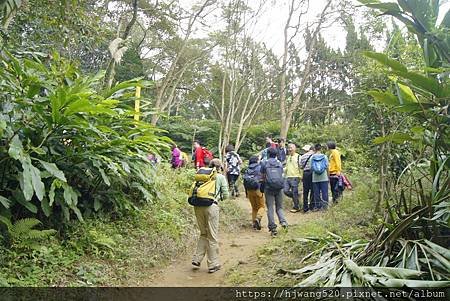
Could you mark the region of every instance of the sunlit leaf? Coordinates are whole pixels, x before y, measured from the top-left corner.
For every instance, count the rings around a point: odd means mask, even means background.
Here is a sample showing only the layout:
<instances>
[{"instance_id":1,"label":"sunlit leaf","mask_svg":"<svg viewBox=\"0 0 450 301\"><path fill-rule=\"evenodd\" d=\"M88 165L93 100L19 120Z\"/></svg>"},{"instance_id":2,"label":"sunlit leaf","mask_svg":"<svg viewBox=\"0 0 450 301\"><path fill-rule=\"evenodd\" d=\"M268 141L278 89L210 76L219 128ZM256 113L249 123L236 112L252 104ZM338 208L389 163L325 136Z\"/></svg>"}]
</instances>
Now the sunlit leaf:
<instances>
[{"instance_id":1,"label":"sunlit leaf","mask_svg":"<svg viewBox=\"0 0 450 301\"><path fill-rule=\"evenodd\" d=\"M373 59L384 65L389 67L395 70L403 72L407 72L408 71L406 67L402 64L395 60L389 58L387 55L380 53L368 51L364 51L363 53L365 56Z\"/></svg>"},{"instance_id":2,"label":"sunlit leaf","mask_svg":"<svg viewBox=\"0 0 450 301\"><path fill-rule=\"evenodd\" d=\"M415 140L408 134L402 133L395 133L393 134L381 137L378 137L373 140L374 144L380 144L388 142L392 142L394 143L401 144L407 141L411 141Z\"/></svg>"}]
</instances>

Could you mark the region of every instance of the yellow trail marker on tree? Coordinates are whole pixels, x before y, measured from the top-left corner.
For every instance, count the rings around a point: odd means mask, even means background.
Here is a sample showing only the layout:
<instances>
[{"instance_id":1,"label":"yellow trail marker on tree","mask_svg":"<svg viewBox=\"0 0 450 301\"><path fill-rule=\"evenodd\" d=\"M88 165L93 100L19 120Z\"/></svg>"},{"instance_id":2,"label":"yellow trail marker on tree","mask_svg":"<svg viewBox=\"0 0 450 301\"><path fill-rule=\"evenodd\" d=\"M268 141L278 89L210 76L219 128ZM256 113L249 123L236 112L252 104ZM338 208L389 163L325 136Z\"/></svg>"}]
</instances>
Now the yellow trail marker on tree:
<instances>
[{"instance_id":1,"label":"yellow trail marker on tree","mask_svg":"<svg viewBox=\"0 0 450 301\"><path fill-rule=\"evenodd\" d=\"M140 102L141 92L141 88L140 86L136 86L136 92L135 97L136 95L135 104L135 112L134 119L137 121L139 121L140 115Z\"/></svg>"}]
</instances>

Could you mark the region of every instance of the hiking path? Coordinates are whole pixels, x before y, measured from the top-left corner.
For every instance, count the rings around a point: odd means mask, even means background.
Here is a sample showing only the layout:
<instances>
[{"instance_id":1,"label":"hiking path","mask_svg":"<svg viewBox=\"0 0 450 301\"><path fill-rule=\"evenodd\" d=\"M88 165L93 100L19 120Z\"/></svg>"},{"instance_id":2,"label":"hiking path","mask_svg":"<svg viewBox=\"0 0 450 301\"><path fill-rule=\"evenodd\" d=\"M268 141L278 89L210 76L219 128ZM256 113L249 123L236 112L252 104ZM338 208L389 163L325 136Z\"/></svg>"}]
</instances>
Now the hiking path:
<instances>
[{"instance_id":1,"label":"hiking path","mask_svg":"<svg viewBox=\"0 0 450 301\"><path fill-rule=\"evenodd\" d=\"M269 242L272 238L267 228L267 215L263 217L261 231L253 230L251 226L251 207L249 201L243 196L233 200L248 213L249 220L248 226L239 228L238 230L230 233L219 232L220 258L222 269L212 274L208 274L205 257L200 268L196 270L192 268L191 262L194 246L184 254L175 259L167 266L158 270L149 278L147 283L143 283L144 286L161 287L215 287L226 286L225 280L227 272L233 269L238 269L241 267L247 269L257 264L256 256L256 252L258 248ZM313 219L319 213L312 213L306 214L289 212L290 208L285 205L285 216L290 226L298 225Z\"/></svg>"}]
</instances>

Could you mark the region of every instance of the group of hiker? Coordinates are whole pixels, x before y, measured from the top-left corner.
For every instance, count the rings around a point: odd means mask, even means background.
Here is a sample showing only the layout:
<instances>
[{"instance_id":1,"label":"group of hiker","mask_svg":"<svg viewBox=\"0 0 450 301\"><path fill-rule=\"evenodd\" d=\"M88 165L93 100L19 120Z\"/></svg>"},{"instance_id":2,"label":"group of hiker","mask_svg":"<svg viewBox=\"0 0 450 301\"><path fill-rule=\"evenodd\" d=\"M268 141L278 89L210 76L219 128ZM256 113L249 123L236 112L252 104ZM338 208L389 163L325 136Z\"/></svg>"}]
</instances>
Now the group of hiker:
<instances>
[{"instance_id":1,"label":"group of hiker","mask_svg":"<svg viewBox=\"0 0 450 301\"><path fill-rule=\"evenodd\" d=\"M280 225L284 228L289 227L283 209L283 194L292 199L293 203L291 213L326 210L329 205L328 200L328 185L330 185L333 203L337 203L345 186L350 187L349 180L342 174L341 153L337 150L335 141L328 141L327 146L329 157L322 153L322 145L318 143L314 145L306 144L301 149L301 155L297 151L297 147L294 142L289 142L286 147L283 138L275 142L267 136L265 148L258 154L250 157L248 166L242 176L246 195L252 207L252 225L255 230L261 230L261 219L267 210L268 228L272 236L277 236L277 225L274 218L276 213ZM198 141L194 141L192 158L194 165L197 170L188 201L193 206L199 229L200 235L192 262L193 268L199 268L202 260L206 254L208 271L214 273L220 269L218 243L219 213L219 202L231 196L239 197L239 189L237 181L240 175L243 162L233 145L228 145L225 150L224 163L219 159L213 158L213 154ZM177 168L181 166L174 157L181 157L179 149L174 145L172 152L172 167ZM302 190L303 207L300 207L300 190Z\"/></svg>"}]
</instances>

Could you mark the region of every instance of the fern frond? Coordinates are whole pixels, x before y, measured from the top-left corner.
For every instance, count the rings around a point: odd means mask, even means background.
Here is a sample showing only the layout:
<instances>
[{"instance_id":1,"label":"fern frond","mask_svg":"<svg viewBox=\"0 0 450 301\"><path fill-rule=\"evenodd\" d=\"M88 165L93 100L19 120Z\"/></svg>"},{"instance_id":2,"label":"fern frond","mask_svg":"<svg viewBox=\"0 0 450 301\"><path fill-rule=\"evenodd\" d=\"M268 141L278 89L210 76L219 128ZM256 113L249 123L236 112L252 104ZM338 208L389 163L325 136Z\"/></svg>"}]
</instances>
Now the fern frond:
<instances>
[{"instance_id":1,"label":"fern frond","mask_svg":"<svg viewBox=\"0 0 450 301\"><path fill-rule=\"evenodd\" d=\"M50 237L51 236L57 232L53 229L45 230L33 230L35 229L31 230L24 235L28 239L33 239L38 240Z\"/></svg>"},{"instance_id":2,"label":"fern frond","mask_svg":"<svg viewBox=\"0 0 450 301\"><path fill-rule=\"evenodd\" d=\"M42 223L37 219L33 218L24 218L26 219L21 219L15 222L13 226L10 230L10 233L13 238L19 238L25 234L26 237L26 233L31 231L33 227L37 226L38 225Z\"/></svg>"}]
</instances>

